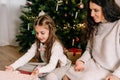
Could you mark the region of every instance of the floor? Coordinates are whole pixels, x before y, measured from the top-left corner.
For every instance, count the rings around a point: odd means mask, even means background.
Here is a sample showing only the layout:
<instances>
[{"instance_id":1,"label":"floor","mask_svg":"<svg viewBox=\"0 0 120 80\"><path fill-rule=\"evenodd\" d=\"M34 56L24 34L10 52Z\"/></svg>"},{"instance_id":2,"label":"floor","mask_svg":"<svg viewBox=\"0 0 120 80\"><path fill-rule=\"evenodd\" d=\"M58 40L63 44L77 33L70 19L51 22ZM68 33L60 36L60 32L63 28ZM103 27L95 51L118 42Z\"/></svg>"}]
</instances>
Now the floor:
<instances>
[{"instance_id":1,"label":"floor","mask_svg":"<svg viewBox=\"0 0 120 80\"><path fill-rule=\"evenodd\" d=\"M0 46L0 70L4 70L5 68L3 67L12 63L21 56L22 53L19 53L19 48L14 46Z\"/></svg>"}]
</instances>

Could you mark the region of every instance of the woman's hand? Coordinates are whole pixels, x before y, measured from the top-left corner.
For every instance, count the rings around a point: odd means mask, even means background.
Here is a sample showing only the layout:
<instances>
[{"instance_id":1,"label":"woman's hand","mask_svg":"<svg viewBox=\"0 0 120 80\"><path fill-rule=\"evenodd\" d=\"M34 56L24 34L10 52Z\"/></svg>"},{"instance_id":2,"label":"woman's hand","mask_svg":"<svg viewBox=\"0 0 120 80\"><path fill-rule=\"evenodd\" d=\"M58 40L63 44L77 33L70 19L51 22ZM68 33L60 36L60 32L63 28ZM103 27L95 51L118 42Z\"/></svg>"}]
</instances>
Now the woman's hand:
<instances>
[{"instance_id":1,"label":"woman's hand","mask_svg":"<svg viewBox=\"0 0 120 80\"><path fill-rule=\"evenodd\" d=\"M39 72L39 70L37 68L35 69L34 70L31 74L31 76L38 76Z\"/></svg>"},{"instance_id":2,"label":"woman's hand","mask_svg":"<svg viewBox=\"0 0 120 80\"><path fill-rule=\"evenodd\" d=\"M75 71L83 71L84 69L84 62L80 60L77 60L74 67Z\"/></svg>"},{"instance_id":3,"label":"woman's hand","mask_svg":"<svg viewBox=\"0 0 120 80\"><path fill-rule=\"evenodd\" d=\"M109 76L107 76L105 80L120 80L117 76L111 75Z\"/></svg>"},{"instance_id":4,"label":"woman's hand","mask_svg":"<svg viewBox=\"0 0 120 80\"><path fill-rule=\"evenodd\" d=\"M14 71L14 68L11 66L5 66L5 71Z\"/></svg>"}]
</instances>

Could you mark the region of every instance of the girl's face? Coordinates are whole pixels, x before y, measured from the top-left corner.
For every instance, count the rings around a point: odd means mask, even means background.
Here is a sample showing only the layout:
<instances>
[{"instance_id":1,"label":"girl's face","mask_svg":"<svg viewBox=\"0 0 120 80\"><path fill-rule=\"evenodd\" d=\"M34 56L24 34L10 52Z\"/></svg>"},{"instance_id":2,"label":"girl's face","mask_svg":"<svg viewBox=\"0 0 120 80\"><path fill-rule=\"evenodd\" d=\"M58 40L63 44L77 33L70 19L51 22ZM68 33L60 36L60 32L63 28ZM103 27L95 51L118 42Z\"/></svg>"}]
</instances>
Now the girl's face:
<instances>
[{"instance_id":1,"label":"girl's face","mask_svg":"<svg viewBox=\"0 0 120 80\"><path fill-rule=\"evenodd\" d=\"M91 13L91 17L93 17L94 21L97 23L101 22L105 20L102 9L100 6L92 2L90 2L90 7Z\"/></svg>"},{"instance_id":2,"label":"girl's face","mask_svg":"<svg viewBox=\"0 0 120 80\"><path fill-rule=\"evenodd\" d=\"M43 26L41 26L37 25L36 27L35 25L36 36L40 41L41 43L45 43L47 40L49 36L49 30L47 29Z\"/></svg>"}]
</instances>

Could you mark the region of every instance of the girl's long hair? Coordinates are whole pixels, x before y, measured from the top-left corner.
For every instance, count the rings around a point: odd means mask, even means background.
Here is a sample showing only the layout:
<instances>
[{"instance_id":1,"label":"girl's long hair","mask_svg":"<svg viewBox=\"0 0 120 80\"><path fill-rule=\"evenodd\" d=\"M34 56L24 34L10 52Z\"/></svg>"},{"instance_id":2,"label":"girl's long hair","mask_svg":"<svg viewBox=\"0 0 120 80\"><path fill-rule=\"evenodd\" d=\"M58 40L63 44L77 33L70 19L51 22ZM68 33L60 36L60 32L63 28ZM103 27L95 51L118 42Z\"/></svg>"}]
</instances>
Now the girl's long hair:
<instances>
[{"instance_id":1,"label":"girl's long hair","mask_svg":"<svg viewBox=\"0 0 120 80\"><path fill-rule=\"evenodd\" d=\"M34 28L36 26L40 26L45 25L45 28L47 26L48 31L49 29L49 36L47 40L44 44L46 47L45 48L45 52L44 56L47 61L47 64L49 62L51 54L52 47L54 42L57 41L61 42L57 39L59 38L55 35L55 26L54 22L50 16L46 14L44 15L43 15L37 18L36 22L35 20ZM38 50L40 46L40 42L37 38L36 43L37 41L36 45L37 43L37 49L36 58L39 60L37 61L41 61L40 54Z\"/></svg>"}]
</instances>

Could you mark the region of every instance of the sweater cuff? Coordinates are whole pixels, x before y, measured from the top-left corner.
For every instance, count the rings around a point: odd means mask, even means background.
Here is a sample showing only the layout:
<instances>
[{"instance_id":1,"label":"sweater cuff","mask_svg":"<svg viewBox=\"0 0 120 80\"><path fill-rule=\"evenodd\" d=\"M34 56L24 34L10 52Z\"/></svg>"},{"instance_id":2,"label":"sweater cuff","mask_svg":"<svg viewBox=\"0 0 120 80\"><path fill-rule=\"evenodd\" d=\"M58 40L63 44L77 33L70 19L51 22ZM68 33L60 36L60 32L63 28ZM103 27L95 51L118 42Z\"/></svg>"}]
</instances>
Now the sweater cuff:
<instances>
[{"instance_id":1,"label":"sweater cuff","mask_svg":"<svg viewBox=\"0 0 120 80\"><path fill-rule=\"evenodd\" d=\"M119 79L120 77L120 67L118 67L112 74L118 77Z\"/></svg>"},{"instance_id":2,"label":"sweater cuff","mask_svg":"<svg viewBox=\"0 0 120 80\"><path fill-rule=\"evenodd\" d=\"M114 75L118 77L119 79L120 77L120 72L118 71L116 71L112 73Z\"/></svg>"}]
</instances>

